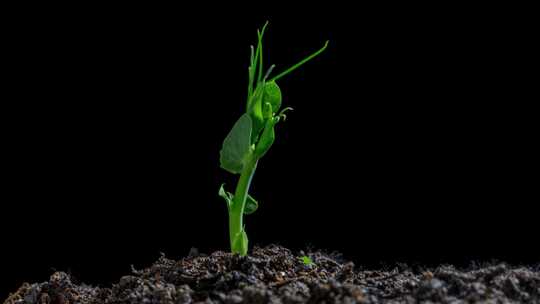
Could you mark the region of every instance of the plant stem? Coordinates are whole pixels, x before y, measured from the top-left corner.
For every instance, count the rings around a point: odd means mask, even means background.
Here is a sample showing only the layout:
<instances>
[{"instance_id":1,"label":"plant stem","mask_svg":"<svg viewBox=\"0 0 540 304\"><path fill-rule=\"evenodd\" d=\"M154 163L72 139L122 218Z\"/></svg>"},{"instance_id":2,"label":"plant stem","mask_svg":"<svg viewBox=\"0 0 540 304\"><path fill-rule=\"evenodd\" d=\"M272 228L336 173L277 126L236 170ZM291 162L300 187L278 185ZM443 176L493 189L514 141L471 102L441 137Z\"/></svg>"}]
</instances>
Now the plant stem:
<instances>
[{"instance_id":1,"label":"plant stem","mask_svg":"<svg viewBox=\"0 0 540 304\"><path fill-rule=\"evenodd\" d=\"M268 81L268 82L275 81L288 74L304 64L317 56L321 53L327 48L329 41L326 41L323 47L314 53L308 56L296 64L279 74Z\"/></svg>"},{"instance_id":2,"label":"plant stem","mask_svg":"<svg viewBox=\"0 0 540 304\"><path fill-rule=\"evenodd\" d=\"M231 252L240 254L241 255L246 255L246 252L242 252L242 247L247 248L247 244L244 246L235 246L234 242L235 236L242 232L243 228L243 217L245 205L251 182L257 166L257 160L253 153L250 153L239 178L234 196L233 202L229 211L229 228L230 238Z\"/></svg>"}]
</instances>

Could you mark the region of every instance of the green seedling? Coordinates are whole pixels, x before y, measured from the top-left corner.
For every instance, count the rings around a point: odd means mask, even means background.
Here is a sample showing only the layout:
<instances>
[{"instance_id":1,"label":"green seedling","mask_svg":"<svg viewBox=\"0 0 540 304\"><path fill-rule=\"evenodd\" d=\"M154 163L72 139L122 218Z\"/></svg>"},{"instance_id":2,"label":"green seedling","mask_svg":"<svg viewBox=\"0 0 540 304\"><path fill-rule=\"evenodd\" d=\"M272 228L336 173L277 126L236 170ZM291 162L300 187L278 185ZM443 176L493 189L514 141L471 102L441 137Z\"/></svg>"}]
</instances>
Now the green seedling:
<instances>
[{"instance_id":1,"label":"green seedling","mask_svg":"<svg viewBox=\"0 0 540 304\"><path fill-rule=\"evenodd\" d=\"M257 31L258 37L258 43L255 49L251 46L250 64L248 70L248 80L246 111L242 114L224 140L220 154L220 163L222 168L231 173L240 175L234 193L226 192L223 183L219 190L219 195L224 198L227 204L229 216L229 232L231 252L246 256L248 249L248 239L243 222L243 216L255 212L258 207L258 202L249 193L249 188L259 160L265 155L275 141L275 126L286 119L286 114L291 108L287 107L282 109L281 105L282 99L281 91L277 83L278 80L312 59L325 50L328 44L328 40L322 48L275 76L269 77L275 65L270 66L266 71L263 67L263 37L267 24L266 22L261 31Z\"/></svg>"},{"instance_id":2,"label":"green seedling","mask_svg":"<svg viewBox=\"0 0 540 304\"><path fill-rule=\"evenodd\" d=\"M309 266L313 265L313 263L312 259L308 256L303 256L301 257L300 258L300 259L304 265Z\"/></svg>"}]
</instances>

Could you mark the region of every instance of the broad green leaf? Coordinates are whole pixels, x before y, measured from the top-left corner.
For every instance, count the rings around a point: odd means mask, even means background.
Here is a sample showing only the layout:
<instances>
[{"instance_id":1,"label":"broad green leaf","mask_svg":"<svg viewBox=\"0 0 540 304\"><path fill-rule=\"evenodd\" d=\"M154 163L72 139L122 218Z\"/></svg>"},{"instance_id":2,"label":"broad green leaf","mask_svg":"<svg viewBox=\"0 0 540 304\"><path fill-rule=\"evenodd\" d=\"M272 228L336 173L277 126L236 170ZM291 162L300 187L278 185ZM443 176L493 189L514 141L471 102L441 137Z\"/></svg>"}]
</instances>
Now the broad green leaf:
<instances>
[{"instance_id":1,"label":"broad green leaf","mask_svg":"<svg viewBox=\"0 0 540 304\"><path fill-rule=\"evenodd\" d=\"M244 214L248 215L254 213L258 208L258 203L252 196L248 194L245 205L244 210Z\"/></svg>"},{"instance_id":2,"label":"broad green leaf","mask_svg":"<svg viewBox=\"0 0 540 304\"><path fill-rule=\"evenodd\" d=\"M247 114L243 114L235 124L225 139L220 153L220 159L221 167L229 172L239 174L242 170L246 159L250 152L251 141L252 124L250 116Z\"/></svg>"},{"instance_id":3,"label":"broad green leaf","mask_svg":"<svg viewBox=\"0 0 540 304\"><path fill-rule=\"evenodd\" d=\"M273 118L266 120L266 124L255 149L255 156L259 159L265 155L266 153L270 148L275 140L275 134L274 127L278 119L274 118Z\"/></svg>"},{"instance_id":4,"label":"broad green leaf","mask_svg":"<svg viewBox=\"0 0 540 304\"><path fill-rule=\"evenodd\" d=\"M278 112L281 106L282 98L281 91L279 87L274 80L269 82L265 83L263 98L263 100L264 104L269 103L272 107L272 112L274 113Z\"/></svg>"},{"instance_id":5,"label":"broad green leaf","mask_svg":"<svg viewBox=\"0 0 540 304\"><path fill-rule=\"evenodd\" d=\"M232 247L232 252L235 253L239 254L243 256L247 255L248 247L248 240L247 235L244 228L241 231L236 234L233 240Z\"/></svg>"},{"instance_id":6,"label":"broad green leaf","mask_svg":"<svg viewBox=\"0 0 540 304\"><path fill-rule=\"evenodd\" d=\"M263 110L262 103L264 93L264 89L260 83L256 88L249 106L248 114L249 112L252 122L252 128L251 143L255 143L255 141L264 126Z\"/></svg>"},{"instance_id":7,"label":"broad green leaf","mask_svg":"<svg viewBox=\"0 0 540 304\"><path fill-rule=\"evenodd\" d=\"M218 194L226 201L228 209L230 209L232 202L233 197L232 194L226 191L225 192L224 185L223 183L220 187Z\"/></svg>"}]
</instances>

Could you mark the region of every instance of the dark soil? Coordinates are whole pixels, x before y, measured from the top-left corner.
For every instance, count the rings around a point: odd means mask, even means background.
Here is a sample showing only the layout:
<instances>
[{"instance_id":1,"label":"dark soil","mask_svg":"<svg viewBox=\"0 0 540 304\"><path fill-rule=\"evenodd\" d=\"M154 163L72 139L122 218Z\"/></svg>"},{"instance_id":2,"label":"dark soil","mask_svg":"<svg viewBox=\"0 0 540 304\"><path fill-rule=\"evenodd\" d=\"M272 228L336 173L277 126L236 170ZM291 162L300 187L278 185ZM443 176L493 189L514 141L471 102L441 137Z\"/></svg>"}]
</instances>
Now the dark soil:
<instances>
[{"instance_id":1,"label":"dark soil","mask_svg":"<svg viewBox=\"0 0 540 304\"><path fill-rule=\"evenodd\" d=\"M162 257L151 267L120 278L118 283L109 288L100 288L74 284L66 273L55 272L48 282L30 284L26 283L6 300L4 304L26 303L60 304L93 303L254 303L427 303L540 303L540 265L532 267L513 267L503 264L476 266L466 270L457 269L451 266L443 266L433 269L414 270L402 265L386 270L362 270L343 260L338 255L319 252L307 253L314 263L306 266L301 258L304 253L294 254L289 250L275 245L265 248L255 248L249 257L241 257L222 252L216 252L209 256L203 255L192 256L176 261Z\"/></svg>"}]
</instances>

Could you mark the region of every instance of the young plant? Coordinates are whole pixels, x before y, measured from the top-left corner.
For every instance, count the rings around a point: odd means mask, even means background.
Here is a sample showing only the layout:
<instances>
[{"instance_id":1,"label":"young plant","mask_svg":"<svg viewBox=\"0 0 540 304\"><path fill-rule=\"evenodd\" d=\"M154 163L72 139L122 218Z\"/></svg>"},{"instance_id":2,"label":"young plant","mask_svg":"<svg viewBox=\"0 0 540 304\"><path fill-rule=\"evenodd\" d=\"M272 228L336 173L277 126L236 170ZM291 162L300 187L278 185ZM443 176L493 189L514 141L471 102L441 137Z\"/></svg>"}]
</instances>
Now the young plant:
<instances>
[{"instance_id":1,"label":"young plant","mask_svg":"<svg viewBox=\"0 0 540 304\"><path fill-rule=\"evenodd\" d=\"M300 259L305 266L309 266L314 265L314 264L312 260L309 256L303 255L305 256L300 257Z\"/></svg>"},{"instance_id":2,"label":"young plant","mask_svg":"<svg viewBox=\"0 0 540 304\"><path fill-rule=\"evenodd\" d=\"M276 81L283 77L318 55L326 49L328 42L319 50L275 76L269 77L275 65L270 66L266 71L263 67L263 49L262 42L267 22L258 33L258 41L256 49L251 46L250 64L248 70L248 80L246 111L240 117L224 140L220 154L220 161L221 167L231 173L240 175L236 188L234 193L227 192L222 184L219 190L219 195L224 198L227 204L229 216L229 232L231 252L246 256L248 249L248 239L243 222L243 216L255 212L258 207L258 203L249 193L249 188L259 160L263 157L272 145L275 139L275 126L281 121L286 119L285 112L292 109L288 107L281 109L282 98L280 89Z\"/></svg>"}]
</instances>

